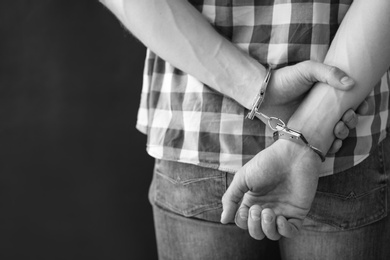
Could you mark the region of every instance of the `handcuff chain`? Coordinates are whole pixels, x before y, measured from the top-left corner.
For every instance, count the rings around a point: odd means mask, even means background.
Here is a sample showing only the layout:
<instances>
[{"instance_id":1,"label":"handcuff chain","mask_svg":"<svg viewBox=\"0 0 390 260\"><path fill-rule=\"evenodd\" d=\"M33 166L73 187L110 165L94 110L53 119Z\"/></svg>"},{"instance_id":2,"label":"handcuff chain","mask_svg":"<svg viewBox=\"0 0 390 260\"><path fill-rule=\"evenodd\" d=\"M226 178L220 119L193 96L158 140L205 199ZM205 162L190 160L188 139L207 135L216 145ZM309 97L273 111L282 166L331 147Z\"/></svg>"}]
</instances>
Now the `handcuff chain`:
<instances>
[{"instance_id":1,"label":"handcuff chain","mask_svg":"<svg viewBox=\"0 0 390 260\"><path fill-rule=\"evenodd\" d=\"M274 117L270 117L260 112L256 112L256 115L258 115L265 118L267 121L270 128L274 131L280 131L284 129L288 129L286 125L280 118Z\"/></svg>"},{"instance_id":2,"label":"handcuff chain","mask_svg":"<svg viewBox=\"0 0 390 260\"><path fill-rule=\"evenodd\" d=\"M256 111L255 110L255 115L258 116L265 118L268 122L269 127L274 131L274 140L276 140L280 138L286 138L286 136L288 136L288 140L300 140L319 156L322 162L326 161L325 160L325 156L322 152L322 151L315 147L309 144L308 142L303 135L303 134L296 130L288 128L286 124L279 118L275 117L270 117L260 112ZM279 133L283 131L283 134Z\"/></svg>"}]
</instances>

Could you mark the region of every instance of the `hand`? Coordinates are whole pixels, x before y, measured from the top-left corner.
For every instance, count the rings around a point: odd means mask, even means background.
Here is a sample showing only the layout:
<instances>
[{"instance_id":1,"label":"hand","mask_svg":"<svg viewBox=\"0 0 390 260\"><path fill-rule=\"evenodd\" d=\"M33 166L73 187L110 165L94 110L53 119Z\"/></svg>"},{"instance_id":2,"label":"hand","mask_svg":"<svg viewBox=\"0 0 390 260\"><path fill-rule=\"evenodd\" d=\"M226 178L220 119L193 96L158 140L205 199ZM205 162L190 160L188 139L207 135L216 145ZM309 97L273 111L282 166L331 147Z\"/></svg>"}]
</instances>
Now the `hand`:
<instances>
[{"instance_id":1,"label":"hand","mask_svg":"<svg viewBox=\"0 0 390 260\"><path fill-rule=\"evenodd\" d=\"M348 77L346 73L335 67L308 60L291 66L287 66L273 71L269 85L266 91L266 95L264 101L261 106L261 112L268 114L272 113L272 115L280 118L284 121L288 121L288 119L298 106L305 95L315 83L320 82L327 83L328 85L337 89L346 91L351 89L355 83L352 79Z\"/></svg>"},{"instance_id":2,"label":"hand","mask_svg":"<svg viewBox=\"0 0 390 260\"><path fill-rule=\"evenodd\" d=\"M266 97L261 107L261 112L267 115L280 118L286 123L293 112L294 112L304 96L310 90L314 83L319 82L323 82L335 88L346 91L351 89L354 85L354 81L338 68L313 61L304 61L292 66L283 67L274 71L266 93ZM349 130L354 129L358 122L356 114L354 110L350 109L343 116L334 129L334 134L336 138L329 150L327 154L334 154L341 148L342 142L349 134ZM368 110L367 102L365 100L359 107L356 112L360 115L366 114Z\"/></svg>"},{"instance_id":3,"label":"hand","mask_svg":"<svg viewBox=\"0 0 390 260\"><path fill-rule=\"evenodd\" d=\"M349 135L349 130L353 129L357 126L358 120L357 114L362 115L363 115L367 114L368 110L368 104L366 100L364 100L359 106L356 111L356 112L352 109L350 109L346 111L341 119L336 125L333 132L336 138L332 144L328 152L328 154L335 154L340 149L342 145L342 141Z\"/></svg>"},{"instance_id":4,"label":"hand","mask_svg":"<svg viewBox=\"0 0 390 260\"><path fill-rule=\"evenodd\" d=\"M269 239L276 240L281 236L290 237L296 236L302 224L303 220L309 212L316 190L319 176L318 171L321 162L319 156L316 154L307 146L286 140L281 139L276 142L258 154L237 172L231 184L222 199L223 211L220 222L225 224L233 221L236 215L236 224L242 228L248 228L251 236L256 239L263 239L266 235ZM266 219L272 219L268 223Z\"/></svg>"}]
</instances>

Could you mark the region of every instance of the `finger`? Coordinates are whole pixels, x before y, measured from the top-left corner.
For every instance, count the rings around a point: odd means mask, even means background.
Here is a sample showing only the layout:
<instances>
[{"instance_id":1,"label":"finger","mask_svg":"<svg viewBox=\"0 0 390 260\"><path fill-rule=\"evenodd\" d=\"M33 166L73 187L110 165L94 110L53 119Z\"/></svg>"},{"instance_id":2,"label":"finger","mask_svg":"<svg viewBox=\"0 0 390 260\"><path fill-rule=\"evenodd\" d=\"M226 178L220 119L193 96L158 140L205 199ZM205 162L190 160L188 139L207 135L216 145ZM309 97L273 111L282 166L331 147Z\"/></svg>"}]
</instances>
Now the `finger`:
<instances>
[{"instance_id":1,"label":"finger","mask_svg":"<svg viewBox=\"0 0 390 260\"><path fill-rule=\"evenodd\" d=\"M295 237L299 234L299 230L300 230L302 221L295 219L291 219L287 221L287 219L283 216L278 216L276 221L278 233L282 236L287 238L291 238Z\"/></svg>"},{"instance_id":2,"label":"finger","mask_svg":"<svg viewBox=\"0 0 390 260\"><path fill-rule=\"evenodd\" d=\"M334 129L334 134L336 137L337 138L343 140L349 135L349 129L346 124L342 121L339 121L336 125Z\"/></svg>"},{"instance_id":3,"label":"finger","mask_svg":"<svg viewBox=\"0 0 390 260\"><path fill-rule=\"evenodd\" d=\"M357 126L358 120L356 113L351 109L350 109L346 111L342 117L341 120L349 129L353 129Z\"/></svg>"},{"instance_id":4,"label":"finger","mask_svg":"<svg viewBox=\"0 0 390 260\"><path fill-rule=\"evenodd\" d=\"M253 205L249 210L248 227L249 235L250 233L251 237L257 240L261 240L266 237L265 236L262 230L261 220L261 216L262 208L258 205Z\"/></svg>"},{"instance_id":5,"label":"finger","mask_svg":"<svg viewBox=\"0 0 390 260\"><path fill-rule=\"evenodd\" d=\"M334 154L338 152L342 146L342 140L338 139L335 139L333 143L332 144L331 148L328 150L328 154Z\"/></svg>"},{"instance_id":6,"label":"finger","mask_svg":"<svg viewBox=\"0 0 390 260\"><path fill-rule=\"evenodd\" d=\"M241 205L236 214L235 221L236 225L242 229L248 229L248 216L249 208L246 206L242 204Z\"/></svg>"},{"instance_id":7,"label":"finger","mask_svg":"<svg viewBox=\"0 0 390 260\"><path fill-rule=\"evenodd\" d=\"M223 211L221 217L221 223L226 224L233 221L240 202L245 193L249 190L246 184L244 174L245 176L245 166L241 170L236 173L231 184L225 193L222 198Z\"/></svg>"},{"instance_id":8,"label":"finger","mask_svg":"<svg viewBox=\"0 0 390 260\"><path fill-rule=\"evenodd\" d=\"M356 111L357 114L362 115L366 115L368 113L369 109L368 103L365 99L359 106Z\"/></svg>"},{"instance_id":9,"label":"finger","mask_svg":"<svg viewBox=\"0 0 390 260\"><path fill-rule=\"evenodd\" d=\"M273 210L269 209L264 209L261 216L262 222L261 222L263 233L271 240L279 240L281 237L282 236L278 233L276 225L276 216Z\"/></svg>"},{"instance_id":10,"label":"finger","mask_svg":"<svg viewBox=\"0 0 390 260\"><path fill-rule=\"evenodd\" d=\"M354 80L341 70L336 67L313 61L307 61L299 63L302 67L304 74L309 81L313 83L317 82L321 82L326 83L331 86L337 89L344 90L348 90L352 88L355 84Z\"/></svg>"}]
</instances>

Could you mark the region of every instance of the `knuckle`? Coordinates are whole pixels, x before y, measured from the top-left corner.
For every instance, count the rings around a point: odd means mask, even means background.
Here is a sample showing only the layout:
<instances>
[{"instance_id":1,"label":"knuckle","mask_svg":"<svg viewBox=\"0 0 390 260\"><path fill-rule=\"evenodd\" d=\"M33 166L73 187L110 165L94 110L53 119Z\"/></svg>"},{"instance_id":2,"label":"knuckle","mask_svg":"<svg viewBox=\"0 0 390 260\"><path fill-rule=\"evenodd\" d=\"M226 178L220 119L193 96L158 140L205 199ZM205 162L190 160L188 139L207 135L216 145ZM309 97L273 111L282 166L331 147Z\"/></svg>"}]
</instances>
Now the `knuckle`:
<instances>
[{"instance_id":1,"label":"knuckle","mask_svg":"<svg viewBox=\"0 0 390 260\"><path fill-rule=\"evenodd\" d=\"M355 113L350 113L349 117L348 115L345 122L345 123L349 128L353 128L356 127L357 123L358 122L357 117Z\"/></svg>"},{"instance_id":2,"label":"knuckle","mask_svg":"<svg viewBox=\"0 0 390 260\"><path fill-rule=\"evenodd\" d=\"M221 199L223 205L230 205L231 203L238 204L240 200L237 195L236 195L232 192L229 190L227 190L224 195L223 194L222 201Z\"/></svg>"},{"instance_id":3,"label":"knuckle","mask_svg":"<svg viewBox=\"0 0 390 260\"><path fill-rule=\"evenodd\" d=\"M292 67L294 68L296 73L302 75L306 77L309 77L308 73L309 74L310 74L314 65L314 62L309 60L308 60L298 63L294 66Z\"/></svg>"},{"instance_id":4,"label":"knuckle","mask_svg":"<svg viewBox=\"0 0 390 260\"><path fill-rule=\"evenodd\" d=\"M221 198L222 205L226 205L228 201L227 194L226 193L222 196L222 200Z\"/></svg>"},{"instance_id":5,"label":"knuckle","mask_svg":"<svg viewBox=\"0 0 390 260\"><path fill-rule=\"evenodd\" d=\"M269 227L265 227L264 229L264 233L267 237L269 239L275 241L280 239L280 235L281 234L277 233L276 229Z\"/></svg>"},{"instance_id":6,"label":"knuckle","mask_svg":"<svg viewBox=\"0 0 390 260\"><path fill-rule=\"evenodd\" d=\"M241 198L239 195L232 192L230 193L225 193L225 194L222 200L224 204L225 203L232 202L236 204L238 204L240 202Z\"/></svg>"},{"instance_id":7,"label":"knuckle","mask_svg":"<svg viewBox=\"0 0 390 260\"><path fill-rule=\"evenodd\" d=\"M333 66L328 66L328 77L333 77L338 75L340 71L337 67Z\"/></svg>"},{"instance_id":8,"label":"knuckle","mask_svg":"<svg viewBox=\"0 0 390 260\"><path fill-rule=\"evenodd\" d=\"M357 117L353 117L350 122L348 126L351 128L352 128L356 127L358 122Z\"/></svg>"},{"instance_id":9,"label":"knuckle","mask_svg":"<svg viewBox=\"0 0 390 260\"><path fill-rule=\"evenodd\" d=\"M312 66L313 62L314 61L308 60L306 60L300 63L299 64L299 65L304 67L308 67Z\"/></svg>"},{"instance_id":10,"label":"knuckle","mask_svg":"<svg viewBox=\"0 0 390 260\"><path fill-rule=\"evenodd\" d=\"M345 116L344 116L342 121L346 124L348 125L349 124L353 123L354 119L355 117L356 119L356 115L354 111L352 110L348 110L345 114Z\"/></svg>"}]
</instances>

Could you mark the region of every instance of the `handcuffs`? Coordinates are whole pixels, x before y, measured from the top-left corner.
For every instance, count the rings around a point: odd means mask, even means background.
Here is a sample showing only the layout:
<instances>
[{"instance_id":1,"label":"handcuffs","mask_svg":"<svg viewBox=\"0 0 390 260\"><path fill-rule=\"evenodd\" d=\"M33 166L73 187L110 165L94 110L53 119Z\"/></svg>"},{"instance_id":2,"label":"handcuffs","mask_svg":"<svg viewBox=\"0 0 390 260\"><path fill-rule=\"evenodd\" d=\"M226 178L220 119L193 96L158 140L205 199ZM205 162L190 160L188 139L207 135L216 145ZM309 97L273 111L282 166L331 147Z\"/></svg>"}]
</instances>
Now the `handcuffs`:
<instances>
[{"instance_id":1,"label":"handcuffs","mask_svg":"<svg viewBox=\"0 0 390 260\"><path fill-rule=\"evenodd\" d=\"M256 111L256 115L264 117L268 122L269 127L274 131L273 136L274 141L277 141L279 139L283 139L293 141L298 143L302 143L312 149L320 158L323 163L326 159L323 153L317 148L309 144L309 143L306 139L301 132L298 131L288 127L287 126L281 119L274 117L269 117L262 113Z\"/></svg>"},{"instance_id":2,"label":"handcuffs","mask_svg":"<svg viewBox=\"0 0 390 260\"><path fill-rule=\"evenodd\" d=\"M299 143L302 143L310 148L317 154L318 154L322 162L326 161L325 160L325 156L322 151L315 147L309 144L308 142L301 132L290 128L280 119L276 117L270 117L260 112L259 111L260 106L264 100L265 92L271 77L271 67L269 66L266 71L266 75L262 84L259 92L256 96L251 110L248 113L246 117L252 120L256 116L260 116L265 118L268 122L269 127L274 131L273 136L274 141L280 139L284 139L292 141Z\"/></svg>"}]
</instances>

